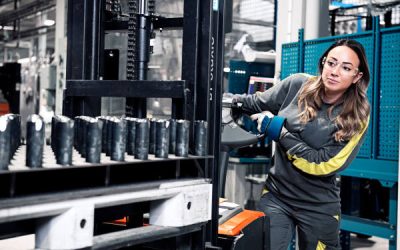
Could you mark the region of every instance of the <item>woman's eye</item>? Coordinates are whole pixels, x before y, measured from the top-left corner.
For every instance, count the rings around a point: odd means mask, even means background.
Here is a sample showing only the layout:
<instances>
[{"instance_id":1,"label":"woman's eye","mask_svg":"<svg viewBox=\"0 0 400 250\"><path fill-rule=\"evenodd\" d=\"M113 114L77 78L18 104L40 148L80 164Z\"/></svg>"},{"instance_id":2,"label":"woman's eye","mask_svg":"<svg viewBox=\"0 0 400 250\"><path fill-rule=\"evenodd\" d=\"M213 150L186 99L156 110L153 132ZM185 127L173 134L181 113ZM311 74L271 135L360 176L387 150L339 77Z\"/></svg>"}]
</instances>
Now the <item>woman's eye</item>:
<instances>
[{"instance_id":1,"label":"woman's eye","mask_svg":"<svg viewBox=\"0 0 400 250\"><path fill-rule=\"evenodd\" d=\"M343 67L344 70L347 71L351 71L351 68L347 67Z\"/></svg>"},{"instance_id":2,"label":"woman's eye","mask_svg":"<svg viewBox=\"0 0 400 250\"><path fill-rule=\"evenodd\" d=\"M336 65L336 63L331 61L329 61L327 62L329 66L333 66L332 67Z\"/></svg>"}]
</instances>

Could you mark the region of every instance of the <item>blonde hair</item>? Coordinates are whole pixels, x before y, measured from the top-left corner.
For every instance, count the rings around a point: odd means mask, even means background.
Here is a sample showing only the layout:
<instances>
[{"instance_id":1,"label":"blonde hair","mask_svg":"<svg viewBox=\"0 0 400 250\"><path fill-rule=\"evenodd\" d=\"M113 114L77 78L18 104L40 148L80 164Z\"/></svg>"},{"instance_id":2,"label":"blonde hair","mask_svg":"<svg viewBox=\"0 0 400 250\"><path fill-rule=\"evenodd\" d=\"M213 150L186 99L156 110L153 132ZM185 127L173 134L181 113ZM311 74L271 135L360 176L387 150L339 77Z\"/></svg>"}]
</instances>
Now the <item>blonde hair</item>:
<instances>
[{"instance_id":1,"label":"blonde hair","mask_svg":"<svg viewBox=\"0 0 400 250\"><path fill-rule=\"evenodd\" d=\"M332 118L332 112L337 103L328 108L328 117L334 120L335 124L338 129L334 135L336 141L346 141L351 139L351 137L360 132L366 125L370 112L370 107L367 96L366 94L370 78L368 64L366 58L364 49L361 44L353 40L339 40L328 49L321 57L319 61L319 70L322 75L322 63L323 59L329 52L332 48L339 46L347 46L357 53L360 61L359 72L363 73L362 78L356 83L350 86L343 95L342 100L342 109L336 117ZM300 112L300 121L304 124L314 119L323 102L322 97L324 94L324 87L321 76L310 78L304 85L299 94L298 105Z\"/></svg>"}]
</instances>

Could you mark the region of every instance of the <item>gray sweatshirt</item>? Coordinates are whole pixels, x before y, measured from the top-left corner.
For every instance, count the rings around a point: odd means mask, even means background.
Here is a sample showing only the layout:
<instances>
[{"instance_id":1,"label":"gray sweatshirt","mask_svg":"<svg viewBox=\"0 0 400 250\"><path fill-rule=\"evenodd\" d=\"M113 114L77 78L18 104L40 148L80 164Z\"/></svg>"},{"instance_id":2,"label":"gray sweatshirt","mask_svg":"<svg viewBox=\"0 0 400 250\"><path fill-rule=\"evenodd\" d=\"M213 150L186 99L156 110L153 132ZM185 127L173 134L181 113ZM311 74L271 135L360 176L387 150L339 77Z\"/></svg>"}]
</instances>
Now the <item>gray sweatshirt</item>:
<instances>
[{"instance_id":1,"label":"gray sweatshirt","mask_svg":"<svg viewBox=\"0 0 400 250\"><path fill-rule=\"evenodd\" d=\"M263 93L258 92L254 95L240 96L239 100L243 102L244 111L250 113L257 113L268 110L275 115L284 116L287 120L280 138L276 145L275 162L271 168L266 181L266 189L274 194L283 201L289 204L307 209L321 210L332 213L340 210L340 190L336 177L337 173L347 168L357 154L364 138L369 123L365 125L360 133L353 136L349 141L337 142L334 137L337 128L328 116L327 110L331 105L323 103L315 118L305 124L301 124L299 119L298 96L301 88L311 76L303 74L295 74L285 79ZM331 117L332 119L340 112L342 105L338 104L333 110Z\"/></svg>"}]
</instances>

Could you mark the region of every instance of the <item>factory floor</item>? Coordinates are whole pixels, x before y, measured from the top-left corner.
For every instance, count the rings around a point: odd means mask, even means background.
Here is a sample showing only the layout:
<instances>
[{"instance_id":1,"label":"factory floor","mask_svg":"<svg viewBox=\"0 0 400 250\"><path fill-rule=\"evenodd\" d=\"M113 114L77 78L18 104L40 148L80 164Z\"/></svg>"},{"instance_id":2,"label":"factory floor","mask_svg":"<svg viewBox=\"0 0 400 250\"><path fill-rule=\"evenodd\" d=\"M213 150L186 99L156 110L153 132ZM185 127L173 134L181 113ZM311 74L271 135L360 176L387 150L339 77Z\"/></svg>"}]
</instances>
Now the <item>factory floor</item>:
<instances>
[{"instance_id":1,"label":"factory floor","mask_svg":"<svg viewBox=\"0 0 400 250\"><path fill-rule=\"evenodd\" d=\"M358 250L374 249L375 250L385 250L389 249L389 247L388 240L376 237L372 237L368 239L359 238L354 235L351 235L351 249Z\"/></svg>"},{"instance_id":2,"label":"factory floor","mask_svg":"<svg viewBox=\"0 0 400 250\"><path fill-rule=\"evenodd\" d=\"M353 234L351 237L351 249L358 250L365 250L370 249L377 250L388 250L388 240L376 237L372 237L368 239L364 239L358 238ZM4 240L0 240L0 250L32 250L34 247L34 235L27 235L29 236L24 236L11 239Z\"/></svg>"}]
</instances>

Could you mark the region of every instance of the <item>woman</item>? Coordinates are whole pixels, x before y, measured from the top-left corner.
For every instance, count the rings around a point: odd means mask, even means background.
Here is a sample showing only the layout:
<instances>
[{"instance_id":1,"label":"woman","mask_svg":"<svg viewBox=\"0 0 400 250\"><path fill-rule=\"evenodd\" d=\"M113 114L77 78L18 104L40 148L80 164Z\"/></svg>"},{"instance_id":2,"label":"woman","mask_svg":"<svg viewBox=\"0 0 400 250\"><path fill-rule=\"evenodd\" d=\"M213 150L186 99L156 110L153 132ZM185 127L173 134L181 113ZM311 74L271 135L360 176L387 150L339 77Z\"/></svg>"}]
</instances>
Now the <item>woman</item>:
<instances>
[{"instance_id":1,"label":"woman","mask_svg":"<svg viewBox=\"0 0 400 250\"><path fill-rule=\"evenodd\" d=\"M270 245L266 249L277 250L282 249L286 250L297 226L298 242L300 250L331 249L340 249L339 235L340 215L340 190L337 180L337 173L347 168L357 154L364 138L368 126L370 109L366 94L370 78L368 65L364 49L358 42L351 40L339 40L326 51L319 60L319 76L315 77L303 74L296 74L287 78L267 91L249 96L236 96L236 101L242 102L244 112L256 114L252 116L258 123L258 129L276 141L275 163L270 170L266 181L264 193L260 201L259 207L266 215L268 228L266 237ZM261 113L268 110L270 114Z\"/></svg>"}]
</instances>

